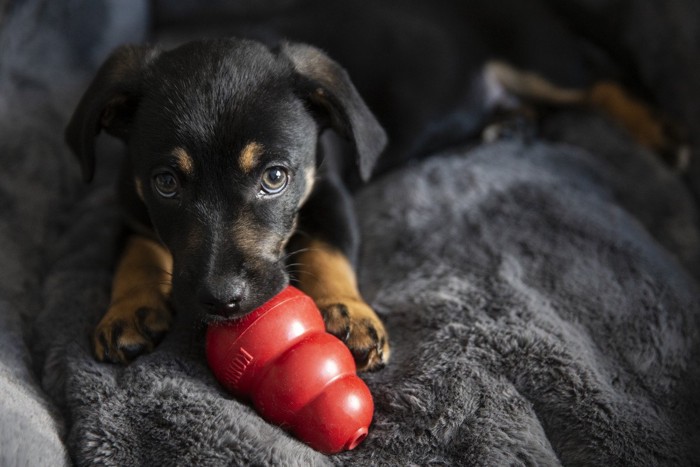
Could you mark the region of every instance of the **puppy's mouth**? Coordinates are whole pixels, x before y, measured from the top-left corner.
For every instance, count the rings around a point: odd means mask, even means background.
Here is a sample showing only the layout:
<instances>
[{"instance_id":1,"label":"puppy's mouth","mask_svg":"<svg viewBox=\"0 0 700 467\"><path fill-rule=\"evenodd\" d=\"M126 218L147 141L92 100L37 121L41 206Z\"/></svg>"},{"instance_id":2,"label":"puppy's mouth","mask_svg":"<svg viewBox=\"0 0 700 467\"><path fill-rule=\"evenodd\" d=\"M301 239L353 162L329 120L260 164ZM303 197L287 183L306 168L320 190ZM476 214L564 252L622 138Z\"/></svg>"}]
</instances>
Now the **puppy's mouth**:
<instances>
[{"instance_id":1,"label":"puppy's mouth","mask_svg":"<svg viewBox=\"0 0 700 467\"><path fill-rule=\"evenodd\" d=\"M271 299L285 288L289 283L289 277L285 270L269 271L255 280L247 279L243 280L236 276L222 276L209 280L196 281L184 279L178 281L178 276L174 274L172 294L172 305L178 313L194 313L198 319L207 325L242 318Z\"/></svg>"}]
</instances>

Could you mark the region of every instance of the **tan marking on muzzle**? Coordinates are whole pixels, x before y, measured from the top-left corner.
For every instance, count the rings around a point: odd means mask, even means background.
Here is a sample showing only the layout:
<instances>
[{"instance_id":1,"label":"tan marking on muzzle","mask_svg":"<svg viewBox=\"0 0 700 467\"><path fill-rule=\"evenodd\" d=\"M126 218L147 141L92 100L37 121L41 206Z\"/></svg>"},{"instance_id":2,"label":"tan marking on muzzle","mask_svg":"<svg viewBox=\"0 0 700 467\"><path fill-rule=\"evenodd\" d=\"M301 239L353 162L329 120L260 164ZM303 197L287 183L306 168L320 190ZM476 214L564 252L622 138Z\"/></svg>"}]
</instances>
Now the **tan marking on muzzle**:
<instances>
[{"instance_id":1,"label":"tan marking on muzzle","mask_svg":"<svg viewBox=\"0 0 700 467\"><path fill-rule=\"evenodd\" d=\"M277 246L281 240L277 235L263 230L248 216L242 215L236 222L231 231L231 238L238 251L243 254L247 261L251 264L260 266L266 262L273 261L277 259L278 250Z\"/></svg>"}]
</instances>

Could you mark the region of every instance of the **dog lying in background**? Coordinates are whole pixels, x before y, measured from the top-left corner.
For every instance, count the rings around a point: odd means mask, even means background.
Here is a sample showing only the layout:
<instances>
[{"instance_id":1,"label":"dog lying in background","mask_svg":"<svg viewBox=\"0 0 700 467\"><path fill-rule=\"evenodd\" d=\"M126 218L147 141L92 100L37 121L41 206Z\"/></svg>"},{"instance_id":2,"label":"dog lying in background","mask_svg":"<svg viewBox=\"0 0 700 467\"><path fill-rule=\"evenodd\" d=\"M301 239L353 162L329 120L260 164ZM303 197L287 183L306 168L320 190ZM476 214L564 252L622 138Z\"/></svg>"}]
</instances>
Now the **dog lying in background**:
<instances>
[{"instance_id":1,"label":"dog lying in background","mask_svg":"<svg viewBox=\"0 0 700 467\"><path fill-rule=\"evenodd\" d=\"M66 130L67 142L79 158L86 181L94 177L96 136L102 130L125 141L128 153L119 184L120 201L130 233L115 272L110 306L94 332L93 345L98 360L123 363L153 349L171 325L174 310L199 313L211 320L222 320L244 315L271 298L292 280L318 303L329 331L342 339L351 350L360 370L376 370L386 364L390 353L388 335L384 325L359 292L354 267L358 252L359 239L349 191L342 175L348 156L320 144L320 134L329 127L350 141L357 175L367 181L388 141L384 131L342 67L314 46L285 42L273 48L248 39L216 39L189 43L168 52L149 46L125 46L115 51L103 65L81 100ZM502 63L487 64L475 88L489 95L487 113L498 108L516 110L530 104L593 106L604 110L652 148L660 144L660 126L646 107L613 85L598 86L587 92L563 90L534 75L517 70Z\"/></svg>"}]
</instances>

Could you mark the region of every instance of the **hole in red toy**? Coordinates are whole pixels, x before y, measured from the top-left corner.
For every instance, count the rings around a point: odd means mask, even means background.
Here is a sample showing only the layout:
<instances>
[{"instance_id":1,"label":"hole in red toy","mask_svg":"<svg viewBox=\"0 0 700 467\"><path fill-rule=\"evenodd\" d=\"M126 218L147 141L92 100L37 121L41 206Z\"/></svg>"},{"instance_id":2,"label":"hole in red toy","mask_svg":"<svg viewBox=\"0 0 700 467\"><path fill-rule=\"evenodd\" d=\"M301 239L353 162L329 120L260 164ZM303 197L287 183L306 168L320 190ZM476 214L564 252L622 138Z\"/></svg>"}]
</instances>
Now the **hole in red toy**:
<instances>
[{"instance_id":1,"label":"hole in red toy","mask_svg":"<svg viewBox=\"0 0 700 467\"><path fill-rule=\"evenodd\" d=\"M351 450L358 446L367 436L368 432L367 428L363 427L358 429L345 445L345 450Z\"/></svg>"}]
</instances>

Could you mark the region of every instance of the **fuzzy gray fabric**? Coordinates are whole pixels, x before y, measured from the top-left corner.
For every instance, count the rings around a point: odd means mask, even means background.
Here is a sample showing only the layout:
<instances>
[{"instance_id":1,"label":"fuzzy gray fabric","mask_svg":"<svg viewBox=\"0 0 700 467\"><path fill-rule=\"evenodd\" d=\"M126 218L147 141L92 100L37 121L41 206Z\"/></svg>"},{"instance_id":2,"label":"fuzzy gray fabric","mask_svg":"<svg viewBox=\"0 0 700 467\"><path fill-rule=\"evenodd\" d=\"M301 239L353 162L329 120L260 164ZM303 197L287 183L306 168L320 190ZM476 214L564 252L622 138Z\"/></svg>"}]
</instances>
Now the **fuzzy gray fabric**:
<instances>
[{"instance_id":1,"label":"fuzzy gray fabric","mask_svg":"<svg viewBox=\"0 0 700 467\"><path fill-rule=\"evenodd\" d=\"M0 252L0 466L64 465L71 461L65 441L67 413L62 412L43 381L41 342L34 334L35 324L40 322L45 302L45 287L71 205L81 193L74 158L65 150L61 130L88 73L92 73L105 54L127 37L142 38L145 25L146 2L129 0L128 4L135 16L129 18L121 8L121 0L95 2L70 0L66 2L3 2L0 6L0 151L2 162L0 173ZM68 316L75 313L67 308Z\"/></svg>"},{"instance_id":2,"label":"fuzzy gray fabric","mask_svg":"<svg viewBox=\"0 0 700 467\"><path fill-rule=\"evenodd\" d=\"M603 119L586 114L562 113L544 121L544 140L501 142L442 154L373 182L356 199L364 241L360 269L361 289L385 319L393 346L392 362L382 371L364 375L377 406L369 437L355 450L327 458L263 421L251 407L230 397L220 388L205 365L202 326L179 315L174 328L155 352L125 367L95 362L87 338L107 305L119 223L112 183L122 147L103 139L97 180L90 187L81 186L77 164L62 142L62 130L79 93L101 57L117 42L140 39L146 31L146 3L133 1L128 20L116 13L125 0L54 2L37 0L14 5L4 18L0 37L0 188L2 271L0 286L0 465L465 465L694 465L700 458L700 267L700 235L697 206L681 180Z\"/></svg>"}]
</instances>

